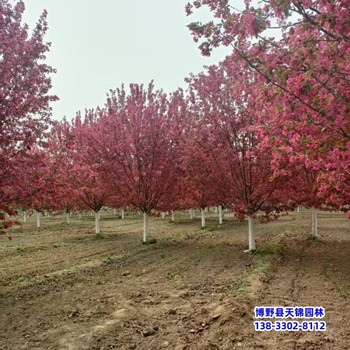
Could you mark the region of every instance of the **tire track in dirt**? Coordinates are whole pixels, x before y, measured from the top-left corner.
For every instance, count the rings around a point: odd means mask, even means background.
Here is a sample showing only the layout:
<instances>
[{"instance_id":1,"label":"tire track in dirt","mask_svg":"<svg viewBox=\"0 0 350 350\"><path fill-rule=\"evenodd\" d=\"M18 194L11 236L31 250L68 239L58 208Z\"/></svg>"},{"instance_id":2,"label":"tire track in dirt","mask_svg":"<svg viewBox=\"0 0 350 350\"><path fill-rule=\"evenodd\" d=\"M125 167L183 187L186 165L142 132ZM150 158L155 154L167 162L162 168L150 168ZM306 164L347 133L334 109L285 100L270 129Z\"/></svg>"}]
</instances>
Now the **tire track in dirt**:
<instances>
[{"instance_id":1,"label":"tire track in dirt","mask_svg":"<svg viewBox=\"0 0 350 350\"><path fill-rule=\"evenodd\" d=\"M262 297L258 299L259 306L288 306L292 307L301 305L299 299L301 291L301 282L305 274L305 257L308 251L310 244L304 241L299 243L296 248L295 244L290 244L290 240L283 239L282 244L285 250L282 259L282 263L275 272L273 277L270 281L263 293ZM291 349L295 349L294 344L294 340L290 342L290 338L297 339L300 337L301 333L292 334L278 331L265 333L267 332L256 333L256 337L261 337L264 341L264 345L268 345L268 349L274 350L278 350L282 348L285 350Z\"/></svg>"},{"instance_id":2,"label":"tire track in dirt","mask_svg":"<svg viewBox=\"0 0 350 350\"><path fill-rule=\"evenodd\" d=\"M0 273L0 284L5 286L16 281L18 279L27 280L39 275L51 274L72 266L84 264L91 259L100 255L112 253L115 255L125 254L125 249L134 250L138 246L138 242L135 238L136 235L130 233L122 248L119 244L123 237L119 237L120 233L102 239L103 249L98 249L95 239L87 238L89 240L76 243L74 237L67 240L64 236L61 241L48 242L46 245L35 249L25 247L22 251L12 253L12 257L8 258L5 256L0 257L5 260L1 263ZM16 266L21 266L20 274L16 274L11 271L19 272ZM30 255L30 264L23 263ZM77 254L77 243L81 249ZM50 255L50 263L48 264L47 255ZM105 249L106 245L112 245L111 248ZM86 239L86 236L80 236L79 239ZM92 254L91 250L96 250ZM57 242L58 246L53 245Z\"/></svg>"},{"instance_id":3,"label":"tire track in dirt","mask_svg":"<svg viewBox=\"0 0 350 350\"><path fill-rule=\"evenodd\" d=\"M18 286L10 293L5 293L0 299L0 324L3 324L0 336L0 349L45 350L112 350L149 350L165 348L180 350L251 350L255 349L318 350L346 350L350 341L349 329L346 318L349 308L347 295L350 285L348 222L339 221L345 230L343 242L337 242L333 235L334 223L325 232L330 240L325 243L305 241L299 225L308 227L308 218L292 219L286 217L279 223L269 223L257 236L260 247L279 237L289 230L293 232L293 236L282 240L284 255L272 259L275 269L270 270L270 266L258 265L265 260L243 253L246 242L246 226L229 223L214 232L199 231L197 223L182 225L169 225L161 223L161 228L152 232L157 241L155 245L141 246L140 230L134 232L134 226L130 225L133 233L115 241L118 249L101 253L114 243L107 240L90 241L86 244L71 242L61 250L67 253L67 270L77 268L76 272L42 280L43 284L34 284L25 291L25 299L18 298L22 292ZM253 325L253 308L262 304L275 306L318 305L325 307L329 330L326 334L304 333L300 334L255 333ZM84 237L81 231L76 234L65 227L63 236L53 235L49 237L38 235L28 240L24 234L15 245L8 245L16 255L14 247L18 244L27 245L49 245L58 240ZM258 298L252 300L244 296L236 296L234 282L246 279L250 274L257 280L264 271L268 275L261 280ZM58 266L54 266L50 255L54 250L48 250L42 254L47 260L47 269L60 271ZM85 260L76 261L76 257L90 254L91 263L96 262L96 266L84 266ZM28 264L38 256L28 249ZM121 222L117 222L115 231L125 232ZM22 266L18 265L16 270L10 270L17 274L21 273ZM123 257L114 256L120 251L127 254ZM108 255L105 260L98 257L104 254Z\"/></svg>"},{"instance_id":4,"label":"tire track in dirt","mask_svg":"<svg viewBox=\"0 0 350 350\"><path fill-rule=\"evenodd\" d=\"M59 288L56 286L33 301L31 306L52 304L50 311L46 310L45 319L54 320L57 332L50 329L51 320L40 334L30 334L31 341L26 348L35 347L35 340L49 343L58 338L59 349L100 349L99 344L100 339L116 344L115 335L120 333L125 340L129 339L141 348L157 348L161 342L161 337L174 332L174 336L181 338L182 343L202 342L197 333L192 334L190 330L206 321L220 303L219 295L215 293L214 286L208 276L222 275L217 283L224 283L224 269L222 262L228 257L235 257L231 264L235 270L237 266L242 264L241 259L244 254L237 254L240 247L228 246L224 244L211 248L207 246L205 236L202 241L187 241L160 245L156 248L149 246L123 259L92 270L79 271L80 278L87 276L92 279L85 287L87 294L100 296L92 301L87 301L85 293L83 297L84 305L80 304L79 298L69 302L67 298L70 294L77 295L81 285L73 286L65 296L66 280L57 281ZM158 324L160 329L158 336L147 339L141 334L154 324ZM128 321L119 322L111 313L125 309ZM57 310L56 297L66 300L65 310L66 316ZM203 274L201 265L194 266L193 262L198 255L202 256L201 263L208 267ZM169 269L180 271L178 278L165 278ZM96 280L99 276L112 282L103 285L96 285ZM32 326L40 322L30 315L26 315ZM17 308L25 307L25 300L16 300ZM139 275L140 269L147 265L147 271ZM80 305L78 313L74 312L75 304ZM171 325L163 324L162 319L167 319ZM96 314L93 322L87 317ZM178 310L174 313L168 314L168 310ZM122 276L124 271L129 270L129 274ZM194 344L188 349L197 349ZM211 337L215 340L216 330ZM18 292L11 296L16 299ZM166 252L165 258L160 256ZM44 327L39 323L39 328ZM218 259L220 252L222 256ZM105 304L100 301L109 302Z\"/></svg>"},{"instance_id":5,"label":"tire track in dirt","mask_svg":"<svg viewBox=\"0 0 350 350\"><path fill-rule=\"evenodd\" d=\"M349 349L350 331L337 335L337 328L342 329L344 325L340 323L345 321L346 310L350 313L350 307L334 286L335 282L330 281L329 274L325 273L326 266L329 266L329 253L335 251L334 242L310 241L298 237L283 239L284 249L282 263L276 269L272 278L255 301L257 306L323 306L326 311L326 316L323 320L327 322L327 332L305 332L301 331L293 332L255 332L253 325L247 335L253 340L247 342L246 350L259 348L271 350L318 350ZM350 285L348 270L338 274L338 279L345 281ZM342 266L347 260L345 253L343 259L339 259L337 264L333 266ZM342 249L350 249L349 244ZM297 321L302 322L303 318ZM312 319L316 321L321 319Z\"/></svg>"}]
</instances>

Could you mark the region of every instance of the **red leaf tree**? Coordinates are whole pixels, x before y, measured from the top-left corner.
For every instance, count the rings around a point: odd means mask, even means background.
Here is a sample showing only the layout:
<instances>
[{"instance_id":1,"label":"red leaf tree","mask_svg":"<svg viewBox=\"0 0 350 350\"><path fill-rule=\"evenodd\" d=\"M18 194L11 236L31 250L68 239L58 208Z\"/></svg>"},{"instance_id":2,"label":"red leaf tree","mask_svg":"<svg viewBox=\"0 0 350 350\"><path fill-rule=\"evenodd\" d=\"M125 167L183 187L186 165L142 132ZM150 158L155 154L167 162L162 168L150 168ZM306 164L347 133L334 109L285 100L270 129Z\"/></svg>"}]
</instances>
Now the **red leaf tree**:
<instances>
[{"instance_id":1,"label":"red leaf tree","mask_svg":"<svg viewBox=\"0 0 350 350\"><path fill-rule=\"evenodd\" d=\"M167 97L163 92L154 89L153 83L149 83L147 90L143 85L131 84L129 94L125 91L124 87L110 92L105 109L101 115L99 123L99 131L96 135L95 147L99 149L99 157L105 165L104 171L109 174L109 178L115 193L126 201L129 205L139 209L144 214L144 228L143 241L148 242L148 216L152 210L163 209L166 204L174 198L179 178L178 166L180 157L178 153L179 135L179 117L182 106L169 108L169 102ZM180 99L174 95L173 102L176 105L176 98Z\"/></svg>"},{"instance_id":2,"label":"red leaf tree","mask_svg":"<svg viewBox=\"0 0 350 350\"><path fill-rule=\"evenodd\" d=\"M71 164L73 178L70 177L70 182L75 189L71 194L71 198L74 203L76 208L82 210L90 209L94 211L95 215L95 234L100 234L100 209L109 202L111 195L109 188L104 179L102 171L102 159L96 152L95 134L98 127L98 111L88 110L82 123L80 114L74 119L72 128L73 140L73 146L70 150L68 157Z\"/></svg>"},{"instance_id":3,"label":"red leaf tree","mask_svg":"<svg viewBox=\"0 0 350 350\"><path fill-rule=\"evenodd\" d=\"M22 16L24 9L24 3L20 0L14 7L8 0L2 0L0 6L0 232L5 233L1 226L8 226L5 222L5 213L13 214L13 205L16 198L12 197L15 192L7 190L18 186L19 180L16 170L19 168L15 165L22 159L19 155L28 151L37 141L41 139L48 127L51 110L49 104L58 98L48 94L52 84L49 75L55 71L43 62L45 55L49 48L49 44L45 43L43 39L47 29L46 16L46 11L44 11L35 28L33 34L29 37L28 27L22 24Z\"/></svg>"},{"instance_id":4,"label":"red leaf tree","mask_svg":"<svg viewBox=\"0 0 350 350\"><path fill-rule=\"evenodd\" d=\"M195 7L208 6L217 20L202 24L197 22L189 25L196 41L202 40L201 47L203 54L209 54L214 47L221 45L232 45L235 59L242 60L247 63L247 68L257 72L262 79L261 88L261 99L266 102L261 114L268 125L267 134L270 142L288 157L298 158L310 169L317 170L318 196L331 204L335 202L345 210L349 205L350 182L349 171L350 129L350 67L348 62L350 44L349 0L339 0L332 2L321 0L256 2L247 0L243 9L236 9L230 1L212 0L198 0L187 5L186 10L189 15ZM272 29L279 31L279 35L272 34Z\"/></svg>"},{"instance_id":5,"label":"red leaf tree","mask_svg":"<svg viewBox=\"0 0 350 350\"><path fill-rule=\"evenodd\" d=\"M192 116L194 116L195 141L201 149L206 165L210 159L212 166L212 173L216 173L216 177L223 188L227 188L226 199L233 204L235 215L242 220L248 216L249 230L249 250L255 250L255 238L253 228L253 219L259 217L261 221L273 218L281 211L289 208L291 204L289 200L285 177L275 177L270 164L272 160L272 149L265 145L261 134L260 115L262 107L260 103L257 76L248 70L244 70L244 65L241 61L233 62L228 58L218 66L210 66L207 73L202 73L197 76L193 76L189 79L192 102Z\"/></svg>"}]
</instances>

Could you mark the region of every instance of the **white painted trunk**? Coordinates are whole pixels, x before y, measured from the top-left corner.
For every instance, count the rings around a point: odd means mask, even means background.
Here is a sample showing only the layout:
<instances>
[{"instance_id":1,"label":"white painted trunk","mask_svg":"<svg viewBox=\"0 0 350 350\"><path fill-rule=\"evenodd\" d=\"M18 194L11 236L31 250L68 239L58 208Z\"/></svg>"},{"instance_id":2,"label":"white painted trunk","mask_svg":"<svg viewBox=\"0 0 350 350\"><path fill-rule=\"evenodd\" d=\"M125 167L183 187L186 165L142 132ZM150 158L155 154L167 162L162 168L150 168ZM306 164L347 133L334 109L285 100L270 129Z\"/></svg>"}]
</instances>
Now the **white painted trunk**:
<instances>
[{"instance_id":1,"label":"white painted trunk","mask_svg":"<svg viewBox=\"0 0 350 350\"><path fill-rule=\"evenodd\" d=\"M26 211L24 211L23 216L23 222L26 223L27 221L27 216Z\"/></svg>"},{"instance_id":2,"label":"white painted trunk","mask_svg":"<svg viewBox=\"0 0 350 350\"><path fill-rule=\"evenodd\" d=\"M194 210L192 209L189 210L190 218L192 221L194 217Z\"/></svg>"},{"instance_id":3,"label":"white painted trunk","mask_svg":"<svg viewBox=\"0 0 350 350\"><path fill-rule=\"evenodd\" d=\"M145 212L143 213L144 225L143 237L143 241L145 244L148 240L148 214Z\"/></svg>"},{"instance_id":4,"label":"white painted trunk","mask_svg":"<svg viewBox=\"0 0 350 350\"><path fill-rule=\"evenodd\" d=\"M116 208L113 208L113 214L116 215L117 215L117 211Z\"/></svg>"},{"instance_id":5,"label":"white painted trunk","mask_svg":"<svg viewBox=\"0 0 350 350\"><path fill-rule=\"evenodd\" d=\"M221 204L218 208L219 212L219 224L222 225L223 223L223 212Z\"/></svg>"},{"instance_id":6,"label":"white painted trunk","mask_svg":"<svg viewBox=\"0 0 350 350\"><path fill-rule=\"evenodd\" d=\"M161 215L161 217L164 221L165 217L165 212L162 212Z\"/></svg>"},{"instance_id":7,"label":"white painted trunk","mask_svg":"<svg viewBox=\"0 0 350 350\"><path fill-rule=\"evenodd\" d=\"M218 212L218 208L219 207L215 206L214 211L215 214L219 213Z\"/></svg>"},{"instance_id":8,"label":"white painted trunk","mask_svg":"<svg viewBox=\"0 0 350 350\"><path fill-rule=\"evenodd\" d=\"M121 218L124 219L125 219L125 211L123 207L121 210Z\"/></svg>"},{"instance_id":9,"label":"white painted trunk","mask_svg":"<svg viewBox=\"0 0 350 350\"><path fill-rule=\"evenodd\" d=\"M82 216L80 212L78 216L79 220L81 220Z\"/></svg>"},{"instance_id":10,"label":"white painted trunk","mask_svg":"<svg viewBox=\"0 0 350 350\"><path fill-rule=\"evenodd\" d=\"M36 224L37 228L40 228L41 227L40 212L36 212Z\"/></svg>"},{"instance_id":11,"label":"white painted trunk","mask_svg":"<svg viewBox=\"0 0 350 350\"><path fill-rule=\"evenodd\" d=\"M249 216L248 218L248 222L249 238L249 251L251 251L256 249L255 240L254 224L254 220L253 218Z\"/></svg>"},{"instance_id":12,"label":"white painted trunk","mask_svg":"<svg viewBox=\"0 0 350 350\"><path fill-rule=\"evenodd\" d=\"M203 229L206 225L205 220L205 209L201 208L201 226Z\"/></svg>"},{"instance_id":13,"label":"white painted trunk","mask_svg":"<svg viewBox=\"0 0 350 350\"><path fill-rule=\"evenodd\" d=\"M175 214L173 210L172 212L171 221L174 222L175 222Z\"/></svg>"},{"instance_id":14,"label":"white painted trunk","mask_svg":"<svg viewBox=\"0 0 350 350\"><path fill-rule=\"evenodd\" d=\"M207 206L204 210L207 214L208 211L208 208Z\"/></svg>"},{"instance_id":15,"label":"white painted trunk","mask_svg":"<svg viewBox=\"0 0 350 350\"><path fill-rule=\"evenodd\" d=\"M300 210L300 206L297 207L297 211L299 214Z\"/></svg>"},{"instance_id":16,"label":"white painted trunk","mask_svg":"<svg viewBox=\"0 0 350 350\"><path fill-rule=\"evenodd\" d=\"M100 220L99 220L100 218L99 211L97 212L95 212L95 232L96 234L100 234Z\"/></svg>"},{"instance_id":17,"label":"white painted trunk","mask_svg":"<svg viewBox=\"0 0 350 350\"><path fill-rule=\"evenodd\" d=\"M312 235L313 237L317 237L318 235L318 228L317 215L317 211L315 207L312 207Z\"/></svg>"},{"instance_id":18,"label":"white painted trunk","mask_svg":"<svg viewBox=\"0 0 350 350\"><path fill-rule=\"evenodd\" d=\"M66 213L66 223L69 224L70 224L70 213L68 213L70 212Z\"/></svg>"}]
</instances>

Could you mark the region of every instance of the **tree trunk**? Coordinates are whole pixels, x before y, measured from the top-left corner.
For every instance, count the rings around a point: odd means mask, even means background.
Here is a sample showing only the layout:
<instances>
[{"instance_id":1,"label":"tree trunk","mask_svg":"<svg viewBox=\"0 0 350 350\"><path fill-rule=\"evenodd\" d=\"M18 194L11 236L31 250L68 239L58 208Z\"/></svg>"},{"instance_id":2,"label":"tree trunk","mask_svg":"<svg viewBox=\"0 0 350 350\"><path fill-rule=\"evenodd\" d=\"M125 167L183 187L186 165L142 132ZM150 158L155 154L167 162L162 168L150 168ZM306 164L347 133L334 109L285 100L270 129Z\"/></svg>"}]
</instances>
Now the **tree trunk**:
<instances>
[{"instance_id":1,"label":"tree trunk","mask_svg":"<svg viewBox=\"0 0 350 350\"><path fill-rule=\"evenodd\" d=\"M201 226L203 229L206 225L205 218L205 209L201 208Z\"/></svg>"},{"instance_id":2,"label":"tree trunk","mask_svg":"<svg viewBox=\"0 0 350 350\"><path fill-rule=\"evenodd\" d=\"M70 214L68 211L66 214L66 223L69 224L70 224Z\"/></svg>"},{"instance_id":3,"label":"tree trunk","mask_svg":"<svg viewBox=\"0 0 350 350\"><path fill-rule=\"evenodd\" d=\"M37 211L36 214L36 224L37 228L40 228L41 226L40 216L40 212Z\"/></svg>"},{"instance_id":4,"label":"tree trunk","mask_svg":"<svg viewBox=\"0 0 350 350\"><path fill-rule=\"evenodd\" d=\"M116 208L113 208L113 213L116 217L117 214L117 212Z\"/></svg>"},{"instance_id":5,"label":"tree trunk","mask_svg":"<svg viewBox=\"0 0 350 350\"><path fill-rule=\"evenodd\" d=\"M125 219L125 212L123 207L121 210L121 218L124 219Z\"/></svg>"},{"instance_id":6,"label":"tree trunk","mask_svg":"<svg viewBox=\"0 0 350 350\"><path fill-rule=\"evenodd\" d=\"M144 225L143 237L143 241L145 244L148 240L148 214L145 212L143 213Z\"/></svg>"},{"instance_id":7,"label":"tree trunk","mask_svg":"<svg viewBox=\"0 0 350 350\"><path fill-rule=\"evenodd\" d=\"M82 215L83 214L79 213L78 218L80 221L82 219Z\"/></svg>"},{"instance_id":8,"label":"tree trunk","mask_svg":"<svg viewBox=\"0 0 350 350\"><path fill-rule=\"evenodd\" d=\"M297 211L299 214L300 210L300 206L297 207Z\"/></svg>"},{"instance_id":9,"label":"tree trunk","mask_svg":"<svg viewBox=\"0 0 350 350\"><path fill-rule=\"evenodd\" d=\"M254 220L250 215L248 218L249 240L249 251L256 250L255 240L254 225Z\"/></svg>"},{"instance_id":10,"label":"tree trunk","mask_svg":"<svg viewBox=\"0 0 350 350\"><path fill-rule=\"evenodd\" d=\"M194 209L191 209L189 210L190 218L192 221L194 217Z\"/></svg>"},{"instance_id":11,"label":"tree trunk","mask_svg":"<svg viewBox=\"0 0 350 350\"><path fill-rule=\"evenodd\" d=\"M100 223L99 219L100 219L99 211L95 212L95 231L96 235L99 235L100 233Z\"/></svg>"},{"instance_id":12,"label":"tree trunk","mask_svg":"<svg viewBox=\"0 0 350 350\"><path fill-rule=\"evenodd\" d=\"M313 237L317 237L318 235L318 230L317 215L317 211L315 207L312 207L312 235Z\"/></svg>"},{"instance_id":13,"label":"tree trunk","mask_svg":"<svg viewBox=\"0 0 350 350\"><path fill-rule=\"evenodd\" d=\"M174 222L175 222L175 214L173 210L172 212L171 221Z\"/></svg>"},{"instance_id":14,"label":"tree trunk","mask_svg":"<svg viewBox=\"0 0 350 350\"><path fill-rule=\"evenodd\" d=\"M24 211L23 216L23 222L26 223L27 222L27 218L26 211Z\"/></svg>"},{"instance_id":15,"label":"tree trunk","mask_svg":"<svg viewBox=\"0 0 350 350\"><path fill-rule=\"evenodd\" d=\"M223 212L221 204L218 208L219 210L219 224L222 225L223 223Z\"/></svg>"},{"instance_id":16,"label":"tree trunk","mask_svg":"<svg viewBox=\"0 0 350 350\"><path fill-rule=\"evenodd\" d=\"M165 217L165 212L162 212L161 215L161 217L164 221Z\"/></svg>"}]
</instances>

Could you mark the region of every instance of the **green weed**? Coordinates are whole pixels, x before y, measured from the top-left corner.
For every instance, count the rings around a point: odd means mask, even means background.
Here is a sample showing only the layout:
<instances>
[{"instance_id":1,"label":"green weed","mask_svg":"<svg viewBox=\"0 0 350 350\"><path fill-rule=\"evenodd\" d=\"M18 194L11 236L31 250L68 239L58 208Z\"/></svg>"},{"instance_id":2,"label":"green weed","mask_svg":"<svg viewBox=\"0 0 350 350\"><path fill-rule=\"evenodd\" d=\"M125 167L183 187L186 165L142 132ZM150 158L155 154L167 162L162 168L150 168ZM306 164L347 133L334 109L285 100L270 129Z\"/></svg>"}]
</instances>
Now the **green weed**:
<instances>
[{"instance_id":1,"label":"green weed","mask_svg":"<svg viewBox=\"0 0 350 350\"><path fill-rule=\"evenodd\" d=\"M344 287L344 286L339 284L337 285L336 286L336 290L340 297L344 298L344 299L348 297L349 295L347 291Z\"/></svg>"},{"instance_id":2,"label":"green weed","mask_svg":"<svg viewBox=\"0 0 350 350\"><path fill-rule=\"evenodd\" d=\"M175 271L168 271L166 277L168 279L174 279L177 275L178 277L178 273Z\"/></svg>"},{"instance_id":3,"label":"green weed","mask_svg":"<svg viewBox=\"0 0 350 350\"><path fill-rule=\"evenodd\" d=\"M113 258L109 255L105 255L107 256L102 256L101 259L102 263L106 265L111 264L113 262Z\"/></svg>"},{"instance_id":4,"label":"green weed","mask_svg":"<svg viewBox=\"0 0 350 350\"><path fill-rule=\"evenodd\" d=\"M233 284L233 291L236 296L248 296L250 292L250 288L251 284L247 279L243 279L243 278Z\"/></svg>"},{"instance_id":5,"label":"green weed","mask_svg":"<svg viewBox=\"0 0 350 350\"><path fill-rule=\"evenodd\" d=\"M25 251L26 249L26 247L22 245L17 245L16 247L16 251L19 253L21 253Z\"/></svg>"}]
</instances>

